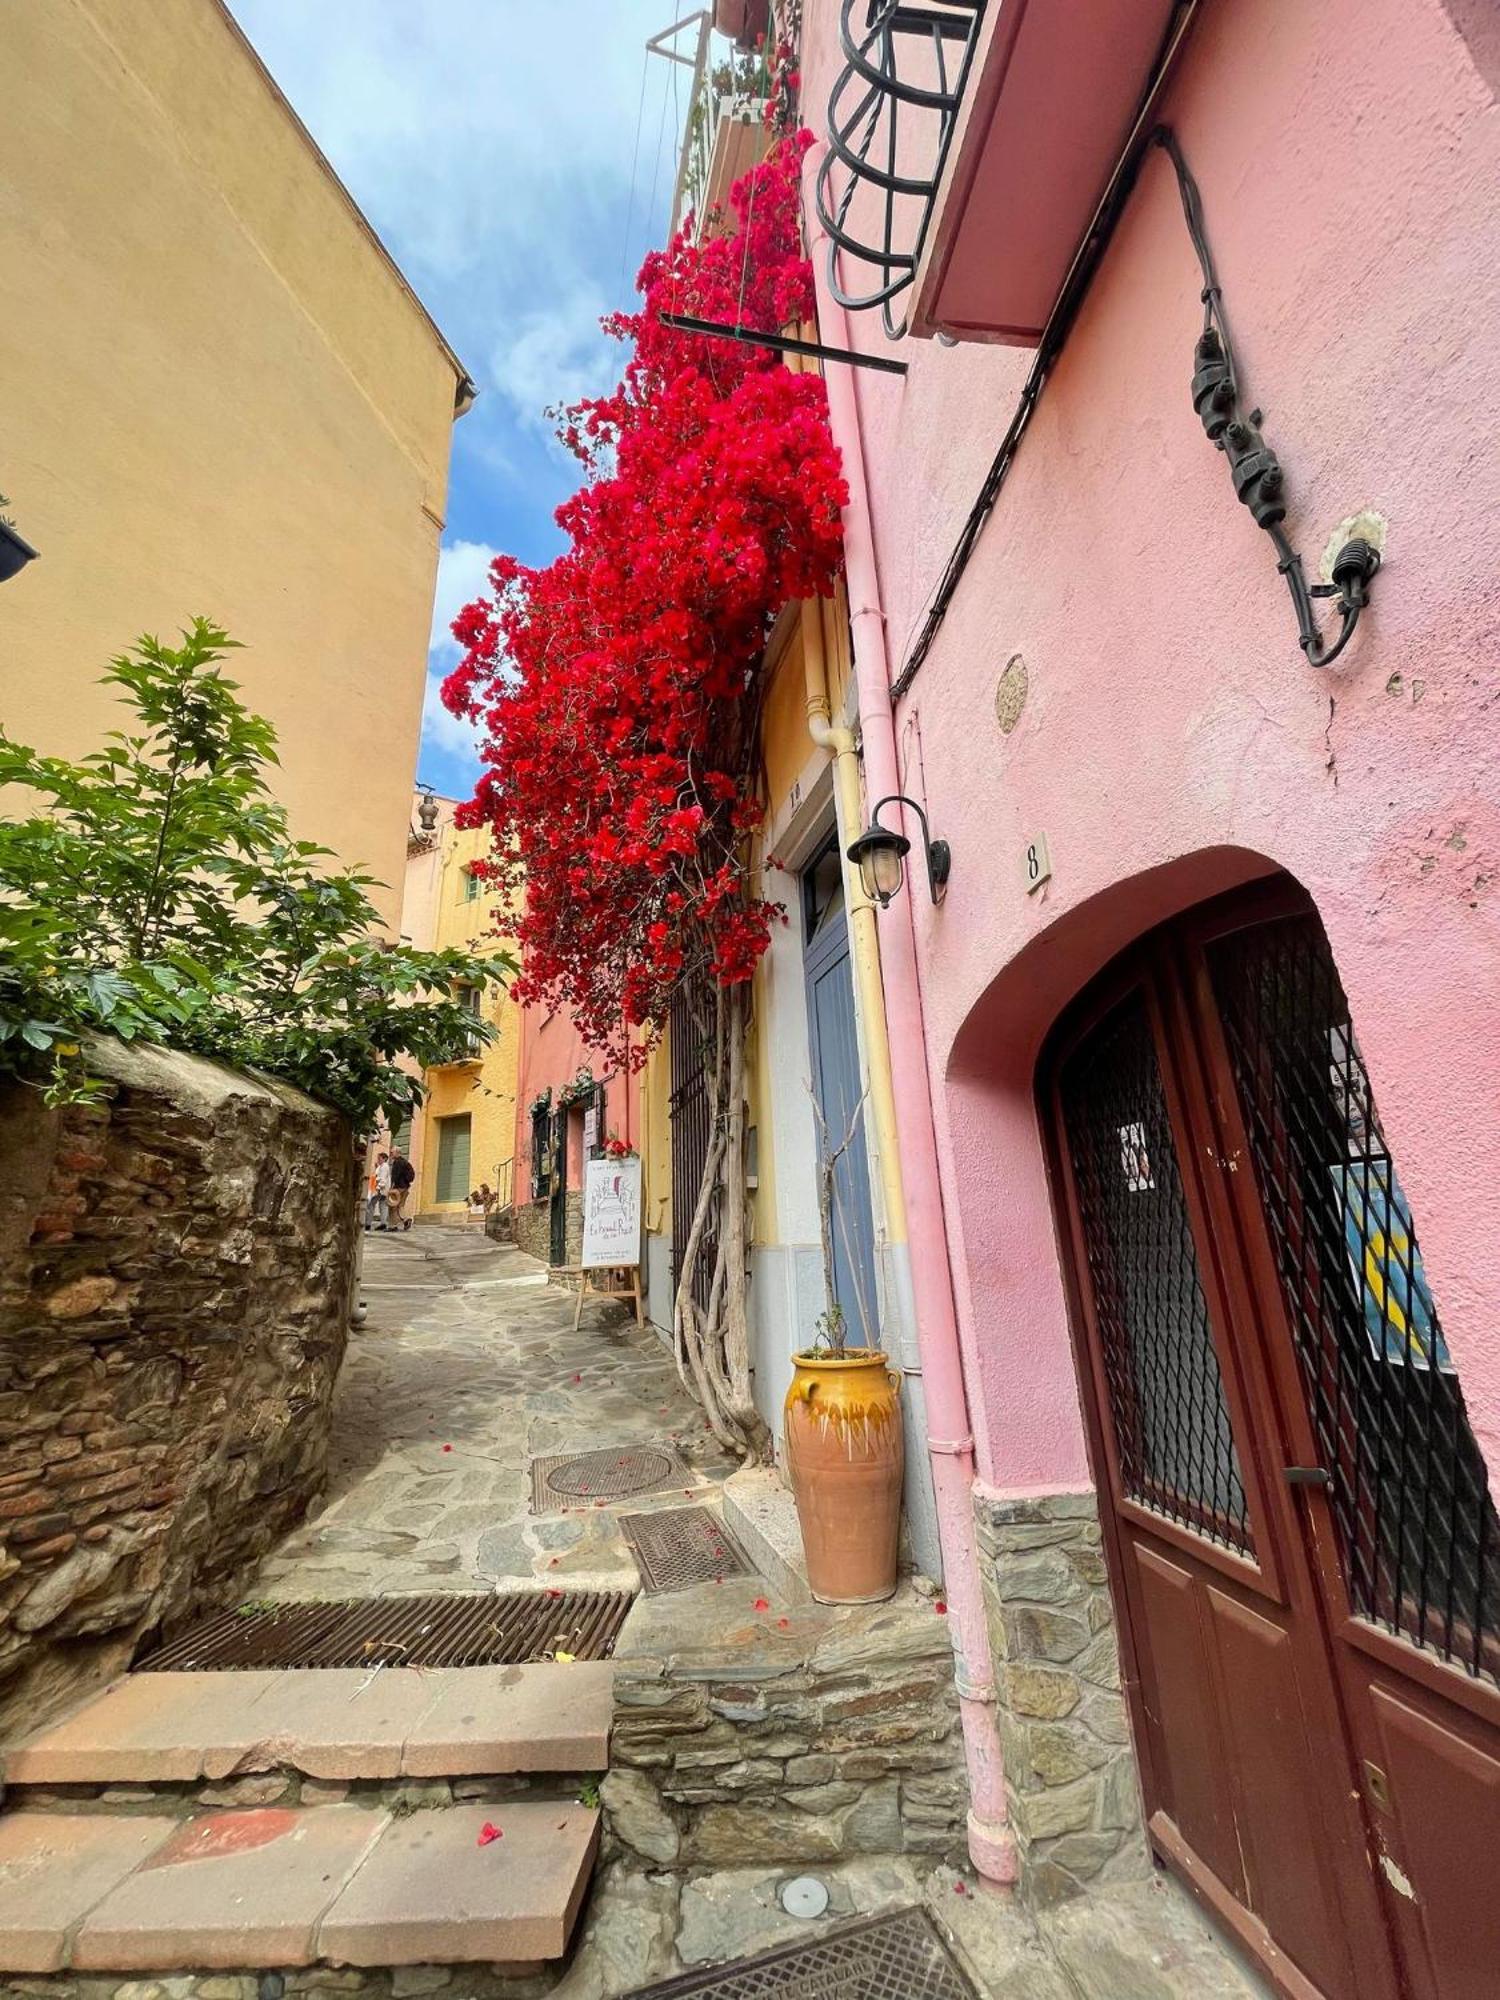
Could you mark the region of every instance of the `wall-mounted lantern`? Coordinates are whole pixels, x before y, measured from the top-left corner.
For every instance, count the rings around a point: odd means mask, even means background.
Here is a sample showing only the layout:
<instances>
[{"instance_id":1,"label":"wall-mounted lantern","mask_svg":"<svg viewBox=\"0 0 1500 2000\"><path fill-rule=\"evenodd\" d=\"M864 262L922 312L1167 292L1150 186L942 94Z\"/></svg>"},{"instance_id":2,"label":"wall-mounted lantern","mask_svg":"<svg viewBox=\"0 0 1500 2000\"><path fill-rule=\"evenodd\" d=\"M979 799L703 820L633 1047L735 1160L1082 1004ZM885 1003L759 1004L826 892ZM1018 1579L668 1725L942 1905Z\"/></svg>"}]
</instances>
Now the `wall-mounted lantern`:
<instances>
[{"instance_id":1,"label":"wall-mounted lantern","mask_svg":"<svg viewBox=\"0 0 1500 2000\"><path fill-rule=\"evenodd\" d=\"M436 829L439 816L439 807L431 787L423 787L423 796L417 815L419 824L424 835L430 837Z\"/></svg>"},{"instance_id":2,"label":"wall-mounted lantern","mask_svg":"<svg viewBox=\"0 0 1500 2000\"><path fill-rule=\"evenodd\" d=\"M914 799L898 794L881 799L872 811L871 825L850 844L846 857L859 865L864 892L884 909L900 890L904 877L904 862L912 844L904 835L881 824L880 812L892 803L903 805L916 814L921 826L931 898L934 904L941 903L951 868L951 849L945 840L931 838L925 811Z\"/></svg>"},{"instance_id":3,"label":"wall-mounted lantern","mask_svg":"<svg viewBox=\"0 0 1500 2000\"><path fill-rule=\"evenodd\" d=\"M3 511L8 504L6 497L0 493L0 583L11 580L30 562L37 558L38 552L19 534Z\"/></svg>"}]
</instances>

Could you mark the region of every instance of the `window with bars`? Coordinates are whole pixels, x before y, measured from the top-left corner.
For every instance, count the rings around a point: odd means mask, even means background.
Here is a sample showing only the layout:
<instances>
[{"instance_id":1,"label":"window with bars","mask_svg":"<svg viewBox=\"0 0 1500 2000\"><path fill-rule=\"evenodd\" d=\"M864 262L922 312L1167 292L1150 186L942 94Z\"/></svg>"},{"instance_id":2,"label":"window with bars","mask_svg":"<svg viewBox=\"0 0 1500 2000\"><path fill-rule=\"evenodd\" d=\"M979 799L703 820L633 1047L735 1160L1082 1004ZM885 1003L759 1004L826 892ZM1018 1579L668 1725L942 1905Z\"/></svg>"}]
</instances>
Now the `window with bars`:
<instances>
[{"instance_id":1,"label":"window with bars","mask_svg":"<svg viewBox=\"0 0 1500 2000\"><path fill-rule=\"evenodd\" d=\"M550 1137L551 1121L549 1104L531 1109L531 1199L535 1202L544 1199L550 1192L551 1174Z\"/></svg>"},{"instance_id":2,"label":"window with bars","mask_svg":"<svg viewBox=\"0 0 1500 2000\"><path fill-rule=\"evenodd\" d=\"M1326 1470L1346 1585L1354 1611L1477 1675L1500 1679L1500 1528L1420 1254L1412 1215L1385 1140L1346 1001L1325 936L1314 916L1295 916L1237 932L1210 947L1209 962L1300 1368Z\"/></svg>"},{"instance_id":3,"label":"window with bars","mask_svg":"<svg viewBox=\"0 0 1500 2000\"><path fill-rule=\"evenodd\" d=\"M1129 995L1076 1049L1061 1072L1060 1097L1085 1242L1122 1487L1127 1496L1240 1553L1253 1554L1253 1535L1173 1140L1145 998Z\"/></svg>"}]
</instances>

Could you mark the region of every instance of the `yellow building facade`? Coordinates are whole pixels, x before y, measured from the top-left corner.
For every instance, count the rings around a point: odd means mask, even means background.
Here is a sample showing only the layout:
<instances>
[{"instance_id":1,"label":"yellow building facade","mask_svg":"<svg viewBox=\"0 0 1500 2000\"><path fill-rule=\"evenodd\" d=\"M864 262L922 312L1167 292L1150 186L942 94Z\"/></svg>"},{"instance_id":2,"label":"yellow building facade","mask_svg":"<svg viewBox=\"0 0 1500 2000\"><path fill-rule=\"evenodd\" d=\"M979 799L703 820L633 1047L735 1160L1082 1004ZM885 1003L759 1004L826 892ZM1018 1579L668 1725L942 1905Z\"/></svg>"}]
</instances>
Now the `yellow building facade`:
<instances>
[{"instance_id":1,"label":"yellow building facade","mask_svg":"<svg viewBox=\"0 0 1500 2000\"><path fill-rule=\"evenodd\" d=\"M473 993L474 1010L497 1031L479 1059L426 1070L427 1097L410 1134L409 1154L417 1174L415 1213L432 1221L465 1220L469 1195L486 1184L502 1207L510 1200L513 1181L521 1014L507 986L495 985ZM416 946L494 951L509 948L510 939L496 933L497 893L471 869L489 853L490 837L485 829L463 830L453 827L451 802L440 801L438 823L423 846L419 820L413 819L415 851L409 855L402 931Z\"/></svg>"},{"instance_id":2,"label":"yellow building facade","mask_svg":"<svg viewBox=\"0 0 1500 2000\"><path fill-rule=\"evenodd\" d=\"M5 166L0 189L0 377L7 385L0 477L17 530L40 551L0 600L0 719L11 734L55 755L90 750L119 715L96 677L140 631L169 637L199 613L215 619L244 645L232 673L281 735L277 787L299 832L370 868L386 886L375 897L388 922L397 916L453 420L473 394L466 373L219 0L13 0L0 10Z\"/></svg>"}]
</instances>

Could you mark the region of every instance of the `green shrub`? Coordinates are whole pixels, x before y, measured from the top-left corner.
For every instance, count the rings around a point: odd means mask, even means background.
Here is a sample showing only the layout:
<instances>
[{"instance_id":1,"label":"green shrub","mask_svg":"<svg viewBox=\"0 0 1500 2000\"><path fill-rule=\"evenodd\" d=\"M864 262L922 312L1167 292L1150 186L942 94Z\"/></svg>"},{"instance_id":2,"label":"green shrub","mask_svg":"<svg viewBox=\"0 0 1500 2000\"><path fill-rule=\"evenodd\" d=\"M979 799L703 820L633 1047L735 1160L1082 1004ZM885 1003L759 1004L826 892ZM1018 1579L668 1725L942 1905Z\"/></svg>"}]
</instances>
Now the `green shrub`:
<instances>
[{"instance_id":1,"label":"green shrub","mask_svg":"<svg viewBox=\"0 0 1500 2000\"><path fill-rule=\"evenodd\" d=\"M236 642L198 618L175 649L145 636L103 676L134 713L134 728L107 733L103 747L75 762L42 756L0 732L0 786L28 787L42 806L33 816L0 822L0 1069L43 1087L52 1103L87 1099L101 1088L88 1074L83 1041L94 1030L203 1054L287 1080L345 1112L362 1131L383 1111L393 1126L422 1099L421 1084L395 1064L404 1055L423 1067L477 1055L495 1031L461 1003L460 988L504 980L516 969L508 954L416 950L381 937L367 873L340 868L329 849L290 837L285 810L271 795L265 773L277 763L275 731L245 707L218 665Z\"/></svg>"}]
</instances>

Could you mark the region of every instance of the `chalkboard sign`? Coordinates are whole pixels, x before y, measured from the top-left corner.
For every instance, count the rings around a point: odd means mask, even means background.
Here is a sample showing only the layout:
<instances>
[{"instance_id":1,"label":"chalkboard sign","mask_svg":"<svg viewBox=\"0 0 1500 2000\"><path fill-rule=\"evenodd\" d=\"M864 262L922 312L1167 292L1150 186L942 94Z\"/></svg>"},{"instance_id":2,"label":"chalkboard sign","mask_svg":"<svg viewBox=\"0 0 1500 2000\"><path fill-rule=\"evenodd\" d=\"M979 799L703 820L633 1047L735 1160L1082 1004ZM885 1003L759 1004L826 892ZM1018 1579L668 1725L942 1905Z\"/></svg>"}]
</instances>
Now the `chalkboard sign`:
<instances>
[{"instance_id":1,"label":"chalkboard sign","mask_svg":"<svg viewBox=\"0 0 1500 2000\"><path fill-rule=\"evenodd\" d=\"M640 1254L641 1162L636 1156L626 1158L589 1160L585 1169L582 1265L585 1269L638 1265Z\"/></svg>"}]
</instances>

